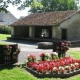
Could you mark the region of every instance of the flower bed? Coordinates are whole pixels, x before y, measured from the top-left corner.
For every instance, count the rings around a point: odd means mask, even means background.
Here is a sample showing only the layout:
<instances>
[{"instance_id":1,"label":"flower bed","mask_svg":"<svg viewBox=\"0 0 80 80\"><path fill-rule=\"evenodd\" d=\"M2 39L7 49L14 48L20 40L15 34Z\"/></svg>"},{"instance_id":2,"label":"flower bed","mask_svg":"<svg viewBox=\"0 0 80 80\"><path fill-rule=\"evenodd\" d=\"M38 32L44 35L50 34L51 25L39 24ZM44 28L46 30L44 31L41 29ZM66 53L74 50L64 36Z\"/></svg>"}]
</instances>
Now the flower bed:
<instances>
[{"instance_id":1,"label":"flower bed","mask_svg":"<svg viewBox=\"0 0 80 80\"><path fill-rule=\"evenodd\" d=\"M72 76L80 73L80 60L77 60L69 56L67 57L63 57L59 59L57 56L59 56L57 54L53 52L49 54L44 52L40 54L40 60L38 61L36 61L36 56L34 54L30 54L28 57L28 61L27 64L26 69L35 75L35 76L40 77L59 77L64 78Z\"/></svg>"}]
</instances>

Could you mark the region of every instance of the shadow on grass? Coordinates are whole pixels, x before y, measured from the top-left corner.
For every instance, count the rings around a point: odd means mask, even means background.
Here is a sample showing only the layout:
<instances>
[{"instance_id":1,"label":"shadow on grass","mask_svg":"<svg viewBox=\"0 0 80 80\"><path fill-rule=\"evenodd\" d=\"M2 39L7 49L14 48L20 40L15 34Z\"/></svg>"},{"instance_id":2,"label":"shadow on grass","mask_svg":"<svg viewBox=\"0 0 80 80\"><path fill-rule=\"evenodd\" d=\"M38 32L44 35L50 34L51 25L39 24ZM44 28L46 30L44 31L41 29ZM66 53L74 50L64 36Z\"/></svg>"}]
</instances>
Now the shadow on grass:
<instances>
[{"instance_id":1,"label":"shadow on grass","mask_svg":"<svg viewBox=\"0 0 80 80\"><path fill-rule=\"evenodd\" d=\"M11 69L16 68L14 67L24 68L25 64L11 64L7 65L0 65L0 71L6 69L10 70Z\"/></svg>"},{"instance_id":2,"label":"shadow on grass","mask_svg":"<svg viewBox=\"0 0 80 80\"><path fill-rule=\"evenodd\" d=\"M11 65L0 65L0 71L6 69L11 70L9 69L14 69L12 68L16 66Z\"/></svg>"}]
</instances>

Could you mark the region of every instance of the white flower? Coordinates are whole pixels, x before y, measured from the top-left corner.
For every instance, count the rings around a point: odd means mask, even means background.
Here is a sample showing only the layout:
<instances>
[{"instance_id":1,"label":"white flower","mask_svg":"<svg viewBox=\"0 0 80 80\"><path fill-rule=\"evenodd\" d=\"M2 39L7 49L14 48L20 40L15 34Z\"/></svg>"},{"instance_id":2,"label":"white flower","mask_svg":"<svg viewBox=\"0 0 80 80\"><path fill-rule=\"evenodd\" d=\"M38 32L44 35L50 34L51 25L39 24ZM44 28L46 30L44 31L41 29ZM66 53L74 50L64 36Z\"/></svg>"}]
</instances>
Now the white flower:
<instances>
[{"instance_id":1,"label":"white flower","mask_svg":"<svg viewBox=\"0 0 80 80\"><path fill-rule=\"evenodd\" d=\"M57 67L55 67L54 66L53 71L57 71Z\"/></svg>"},{"instance_id":2,"label":"white flower","mask_svg":"<svg viewBox=\"0 0 80 80\"><path fill-rule=\"evenodd\" d=\"M76 66L80 65L78 63L74 63L75 67Z\"/></svg>"},{"instance_id":3,"label":"white flower","mask_svg":"<svg viewBox=\"0 0 80 80\"><path fill-rule=\"evenodd\" d=\"M48 53L44 54L49 57L51 55Z\"/></svg>"},{"instance_id":4,"label":"white flower","mask_svg":"<svg viewBox=\"0 0 80 80\"><path fill-rule=\"evenodd\" d=\"M64 70L64 67L61 67L60 65L59 70Z\"/></svg>"},{"instance_id":5,"label":"white flower","mask_svg":"<svg viewBox=\"0 0 80 80\"><path fill-rule=\"evenodd\" d=\"M70 66L65 66L66 71L67 70L70 70Z\"/></svg>"},{"instance_id":6,"label":"white flower","mask_svg":"<svg viewBox=\"0 0 80 80\"><path fill-rule=\"evenodd\" d=\"M71 64L71 66L74 66L74 64Z\"/></svg>"},{"instance_id":7,"label":"white flower","mask_svg":"<svg viewBox=\"0 0 80 80\"><path fill-rule=\"evenodd\" d=\"M58 56L58 53L56 52L53 53L55 54L53 55Z\"/></svg>"}]
</instances>

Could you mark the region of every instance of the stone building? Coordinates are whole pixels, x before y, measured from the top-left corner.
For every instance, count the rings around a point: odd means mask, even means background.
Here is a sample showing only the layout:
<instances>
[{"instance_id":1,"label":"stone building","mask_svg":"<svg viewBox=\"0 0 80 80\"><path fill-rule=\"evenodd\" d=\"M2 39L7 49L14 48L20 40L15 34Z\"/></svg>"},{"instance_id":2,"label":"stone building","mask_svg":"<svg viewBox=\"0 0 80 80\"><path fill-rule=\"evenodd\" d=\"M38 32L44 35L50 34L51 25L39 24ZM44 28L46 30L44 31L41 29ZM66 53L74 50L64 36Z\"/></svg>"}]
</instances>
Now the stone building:
<instances>
[{"instance_id":1,"label":"stone building","mask_svg":"<svg viewBox=\"0 0 80 80\"><path fill-rule=\"evenodd\" d=\"M12 27L11 36L12 37L32 38L39 38L37 39L41 38L42 33L44 35L43 37L48 39L52 39L67 40L80 40L80 11L74 10L70 10L68 11L56 11L52 12L38 13L31 14L17 21L10 25Z\"/></svg>"}]
</instances>

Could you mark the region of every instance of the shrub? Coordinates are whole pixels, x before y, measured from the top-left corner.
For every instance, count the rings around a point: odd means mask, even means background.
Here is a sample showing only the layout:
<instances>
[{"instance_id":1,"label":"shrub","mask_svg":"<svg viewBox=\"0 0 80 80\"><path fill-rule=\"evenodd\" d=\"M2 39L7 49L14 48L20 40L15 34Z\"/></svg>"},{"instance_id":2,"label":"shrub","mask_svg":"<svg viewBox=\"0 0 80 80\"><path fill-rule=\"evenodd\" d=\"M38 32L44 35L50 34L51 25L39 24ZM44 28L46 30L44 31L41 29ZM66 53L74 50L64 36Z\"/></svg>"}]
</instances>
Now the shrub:
<instances>
[{"instance_id":1,"label":"shrub","mask_svg":"<svg viewBox=\"0 0 80 80\"><path fill-rule=\"evenodd\" d=\"M0 26L0 33L5 34L11 34L11 27L5 26Z\"/></svg>"}]
</instances>

